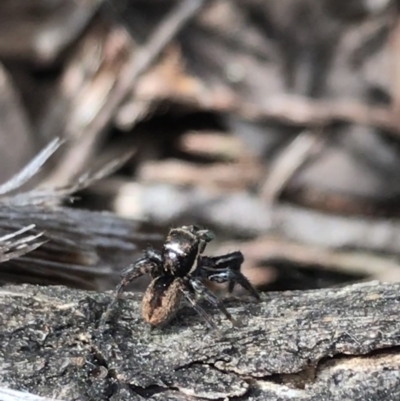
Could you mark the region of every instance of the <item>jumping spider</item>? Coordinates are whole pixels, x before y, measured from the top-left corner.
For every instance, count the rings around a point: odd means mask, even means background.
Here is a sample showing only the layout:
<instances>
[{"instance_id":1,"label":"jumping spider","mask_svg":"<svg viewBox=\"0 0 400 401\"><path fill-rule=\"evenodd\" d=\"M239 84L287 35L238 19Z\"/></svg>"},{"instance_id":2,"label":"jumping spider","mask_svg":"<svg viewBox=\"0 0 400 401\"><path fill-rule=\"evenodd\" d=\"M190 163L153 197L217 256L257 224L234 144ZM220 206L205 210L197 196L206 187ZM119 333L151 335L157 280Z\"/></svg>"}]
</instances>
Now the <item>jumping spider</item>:
<instances>
[{"instance_id":1,"label":"jumping spider","mask_svg":"<svg viewBox=\"0 0 400 401\"><path fill-rule=\"evenodd\" d=\"M236 325L236 321L223 305L222 301L207 288L203 281L207 280L218 283L228 283L228 292L231 293L236 283L239 284L252 294L256 299L260 299L259 295L247 279L239 270L244 259L242 253L238 251L215 257L202 256L208 242L214 238L211 231L193 225L171 229L162 248L161 252L151 249L144 250L144 256L131 265L122 272L121 281L116 290L116 294L103 317L102 322L106 321L110 312L118 301L127 285L133 280L145 274L151 274L152 280L144 294L142 305L142 318L152 326L163 326L171 320L179 309L180 301L183 296L189 303L205 320L213 328L217 327L212 318L196 301L196 294L202 296L209 302L220 309L231 322Z\"/></svg>"}]
</instances>

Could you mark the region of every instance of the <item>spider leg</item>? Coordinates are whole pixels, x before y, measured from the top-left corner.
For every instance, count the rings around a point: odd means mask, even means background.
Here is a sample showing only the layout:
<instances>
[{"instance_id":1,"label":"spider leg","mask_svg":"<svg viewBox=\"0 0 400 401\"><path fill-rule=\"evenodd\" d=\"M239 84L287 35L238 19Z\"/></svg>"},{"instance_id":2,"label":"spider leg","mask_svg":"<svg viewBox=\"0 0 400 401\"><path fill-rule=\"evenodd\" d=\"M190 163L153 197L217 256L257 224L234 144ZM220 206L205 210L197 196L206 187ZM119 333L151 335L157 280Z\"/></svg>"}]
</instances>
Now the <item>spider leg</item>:
<instances>
[{"instance_id":1,"label":"spider leg","mask_svg":"<svg viewBox=\"0 0 400 401\"><path fill-rule=\"evenodd\" d=\"M182 280L180 289L186 299L195 310L207 323L212 329L219 330L216 324L209 314L199 305L194 297L192 292L188 287L188 283Z\"/></svg>"},{"instance_id":2,"label":"spider leg","mask_svg":"<svg viewBox=\"0 0 400 401\"><path fill-rule=\"evenodd\" d=\"M161 252L152 248L149 248L144 251L145 258L157 264L161 264L162 262L162 257Z\"/></svg>"},{"instance_id":3,"label":"spider leg","mask_svg":"<svg viewBox=\"0 0 400 401\"><path fill-rule=\"evenodd\" d=\"M104 325L108 319L112 310L118 302L126 286L132 281L137 278L141 276L152 272L156 267L157 269L157 264L150 260L146 257L145 257L138 260L133 264L122 270L121 275L121 281L116 288L114 297L112 301L101 318L100 323L100 327Z\"/></svg>"},{"instance_id":4,"label":"spider leg","mask_svg":"<svg viewBox=\"0 0 400 401\"><path fill-rule=\"evenodd\" d=\"M200 261L200 267L202 276L207 279L214 282L221 283L228 282L228 293L231 294L236 283L240 284L245 289L254 297L260 301L260 297L258 293L245 276L241 273L240 268L244 260L242 252L237 251L222 256L212 257L202 257Z\"/></svg>"},{"instance_id":5,"label":"spider leg","mask_svg":"<svg viewBox=\"0 0 400 401\"><path fill-rule=\"evenodd\" d=\"M154 266L148 273L150 273L153 279L160 272L163 261L161 252L152 248L147 248L144 252L145 260L146 258L149 262L153 262Z\"/></svg>"},{"instance_id":6,"label":"spider leg","mask_svg":"<svg viewBox=\"0 0 400 401\"><path fill-rule=\"evenodd\" d=\"M217 297L198 279L192 278L191 280L190 278L190 283L194 290L200 295L204 297L207 301L215 306L220 309L231 322L234 326L238 326L239 324L227 310L223 304L223 302Z\"/></svg>"},{"instance_id":7,"label":"spider leg","mask_svg":"<svg viewBox=\"0 0 400 401\"><path fill-rule=\"evenodd\" d=\"M224 272L213 274L207 277L208 280L219 283L228 282L228 293L231 294L233 290L236 283L240 284L243 288L247 290L252 296L258 300L260 300L260 295L245 276L241 272L230 270L228 267L227 270Z\"/></svg>"},{"instance_id":8,"label":"spider leg","mask_svg":"<svg viewBox=\"0 0 400 401\"><path fill-rule=\"evenodd\" d=\"M240 271L240 267L244 260L243 254L239 251L235 251L227 254L226 255L210 257L206 256L201 256L199 261L201 266L202 272L204 277L224 271L228 269L235 271Z\"/></svg>"}]
</instances>

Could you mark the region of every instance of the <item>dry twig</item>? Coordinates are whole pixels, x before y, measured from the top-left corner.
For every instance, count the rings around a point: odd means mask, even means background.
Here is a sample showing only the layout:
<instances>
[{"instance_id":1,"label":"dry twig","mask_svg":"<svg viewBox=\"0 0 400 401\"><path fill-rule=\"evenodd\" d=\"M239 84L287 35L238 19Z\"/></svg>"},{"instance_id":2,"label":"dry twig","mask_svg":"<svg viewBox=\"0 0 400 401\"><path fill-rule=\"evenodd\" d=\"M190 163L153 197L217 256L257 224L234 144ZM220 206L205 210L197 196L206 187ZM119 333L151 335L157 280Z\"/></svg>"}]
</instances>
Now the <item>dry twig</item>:
<instances>
[{"instance_id":1,"label":"dry twig","mask_svg":"<svg viewBox=\"0 0 400 401\"><path fill-rule=\"evenodd\" d=\"M65 185L69 184L72 178L78 173L85 162L93 153L95 149L94 145L104 133L104 130L115 115L118 108L126 97L132 90L141 74L152 64L166 46L182 28L198 11L202 7L206 0L185 0L178 3L176 7L164 18L144 45L133 53L121 72L105 103L99 109L91 121L85 128L84 132L73 140L70 144L69 149L64 156L62 161L49 179L49 182L61 182ZM66 136L74 138L74 136L67 133ZM75 169L70 167L75 165ZM83 153L82 146L85 150Z\"/></svg>"}]
</instances>

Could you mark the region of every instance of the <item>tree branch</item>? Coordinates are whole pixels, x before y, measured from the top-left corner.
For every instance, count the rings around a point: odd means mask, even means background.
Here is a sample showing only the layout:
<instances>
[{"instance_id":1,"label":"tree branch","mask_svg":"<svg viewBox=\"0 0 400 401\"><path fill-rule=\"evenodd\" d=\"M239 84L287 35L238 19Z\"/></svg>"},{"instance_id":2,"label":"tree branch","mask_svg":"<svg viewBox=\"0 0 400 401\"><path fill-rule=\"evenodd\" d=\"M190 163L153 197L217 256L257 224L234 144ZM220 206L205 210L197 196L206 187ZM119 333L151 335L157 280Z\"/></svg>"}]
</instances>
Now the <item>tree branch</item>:
<instances>
[{"instance_id":1,"label":"tree branch","mask_svg":"<svg viewBox=\"0 0 400 401\"><path fill-rule=\"evenodd\" d=\"M263 294L263 299L259 304L247 299L226 301L226 306L244 324L239 328L232 328L229 322L214 309L209 309L222 331L222 335L207 330L203 320L191 309L185 306L167 328L150 331L140 317L140 294L127 293L111 318L104 333L99 332L97 324L111 298L110 294L72 290L62 287L11 286L0 288L0 372L0 386L30 392L44 397L68 400L141 400L145 398L154 400L224 399L238 396L242 400L340 400L344 397L355 400L378 400L400 399L400 380L397 372L400 367L400 306L399 299L400 284L386 285L374 282L340 288L312 291Z\"/></svg>"}]
</instances>

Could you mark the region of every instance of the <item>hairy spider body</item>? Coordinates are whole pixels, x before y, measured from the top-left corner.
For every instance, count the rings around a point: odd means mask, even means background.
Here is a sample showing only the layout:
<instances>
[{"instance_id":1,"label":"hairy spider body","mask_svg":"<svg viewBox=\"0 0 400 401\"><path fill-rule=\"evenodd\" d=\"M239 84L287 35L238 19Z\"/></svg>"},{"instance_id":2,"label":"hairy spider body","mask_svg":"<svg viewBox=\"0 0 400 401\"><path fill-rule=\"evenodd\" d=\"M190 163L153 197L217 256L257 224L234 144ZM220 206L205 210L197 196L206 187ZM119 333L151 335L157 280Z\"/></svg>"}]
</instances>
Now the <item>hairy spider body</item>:
<instances>
[{"instance_id":1,"label":"hairy spider body","mask_svg":"<svg viewBox=\"0 0 400 401\"><path fill-rule=\"evenodd\" d=\"M196 295L201 296L209 302L220 309L233 324L237 323L224 306L221 300L212 293L204 284L204 279L218 283L228 282L228 293L232 292L236 283L240 284L257 299L259 299L258 293L239 270L244 259L241 252L237 251L222 256L210 257L202 255L208 242L213 239L212 233L197 226L183 226L183 227L171 229L160 252L152 249L145 250L143 257L123 271L121 282L117 288L115 297L109 306L102 319L104 323L113 307L121 296L125 287L133 280L145 274L151 274L152 280L145 292L142 304L142 318L152 326L162 326L168 323L176 314L179 308L181 299L185 298L189 303L206 321L209 325L215 328L215 324L209 315L197 302Z\"/></svg>"},{"instance_id":2,"label":"hairy spider body","mask_svg":"<svg viewBox=\"0 0 400 401\"><path fill-rule=\"evenodd\" d=\"M169 322L176 314L178 310L182 296L180 289L181 284L180 280L170 276L161 276L152 280L145 292L142 303L142 316L144 320L152 326L163 326Z\"/></svg>"}]
</instances>

